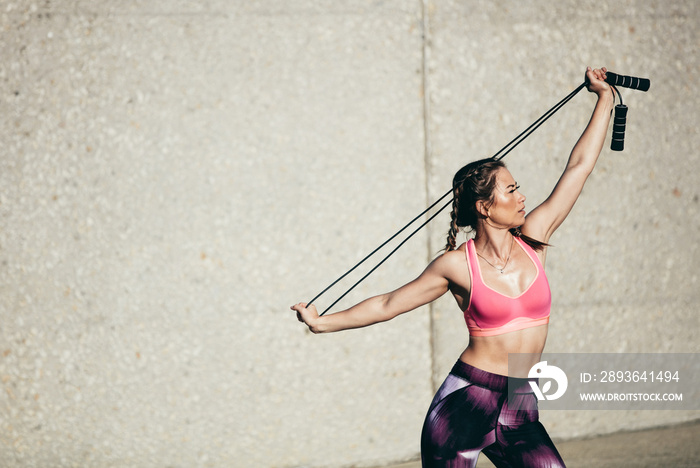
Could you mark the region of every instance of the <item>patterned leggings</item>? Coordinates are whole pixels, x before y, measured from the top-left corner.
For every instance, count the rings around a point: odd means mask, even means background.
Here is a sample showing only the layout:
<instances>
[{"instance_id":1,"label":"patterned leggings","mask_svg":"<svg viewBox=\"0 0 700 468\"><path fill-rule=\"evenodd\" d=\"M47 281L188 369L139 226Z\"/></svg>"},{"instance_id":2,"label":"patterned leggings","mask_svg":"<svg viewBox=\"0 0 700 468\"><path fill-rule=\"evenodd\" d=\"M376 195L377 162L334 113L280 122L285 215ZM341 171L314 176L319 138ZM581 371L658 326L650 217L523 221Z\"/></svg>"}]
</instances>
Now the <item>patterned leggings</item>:
<instances>
[{"instance_id":1,"label":"patterned leggings","mask_svg":"<svg viewBox=\"0 0 700 468\"><path fill-rule=\"evenodd\" d=\"M481 370L458 360L433 399L424 423L421 441L422 468L474 468L481 451L498 467L527 467L556 468L566 466L538 418L537 400L527 380L510 378Z\"/></svg>"}]
</instances>

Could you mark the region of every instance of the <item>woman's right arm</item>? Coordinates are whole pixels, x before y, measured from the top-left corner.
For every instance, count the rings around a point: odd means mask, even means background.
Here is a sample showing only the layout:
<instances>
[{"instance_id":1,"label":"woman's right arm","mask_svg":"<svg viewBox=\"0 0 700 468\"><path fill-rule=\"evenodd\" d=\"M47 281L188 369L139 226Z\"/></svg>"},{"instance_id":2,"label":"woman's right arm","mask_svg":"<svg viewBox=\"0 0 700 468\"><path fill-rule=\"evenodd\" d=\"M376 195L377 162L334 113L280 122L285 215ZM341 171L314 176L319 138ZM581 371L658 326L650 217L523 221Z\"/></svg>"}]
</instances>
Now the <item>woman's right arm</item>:
<instances>
[{"instance_id":1,"label":"woman's right arm","mask_svg":"<svg viewBox=\"0 0 700 468\"><path fill-rule=\"evenodd\" d=\"M403 313L413 310L438 298L448 291L451 277L454 273L458 257L463 259L463 255L453 251L444 254L434 260L423 272L418 278L392 292L369 298L348 309L335 313L319 317L317 310L312 304L308 309L305 303L296 304L290 308L296 311L298 320L306 324L313 333L324 333L363 327L390 320Z\"/></svg>"}]
</instances>

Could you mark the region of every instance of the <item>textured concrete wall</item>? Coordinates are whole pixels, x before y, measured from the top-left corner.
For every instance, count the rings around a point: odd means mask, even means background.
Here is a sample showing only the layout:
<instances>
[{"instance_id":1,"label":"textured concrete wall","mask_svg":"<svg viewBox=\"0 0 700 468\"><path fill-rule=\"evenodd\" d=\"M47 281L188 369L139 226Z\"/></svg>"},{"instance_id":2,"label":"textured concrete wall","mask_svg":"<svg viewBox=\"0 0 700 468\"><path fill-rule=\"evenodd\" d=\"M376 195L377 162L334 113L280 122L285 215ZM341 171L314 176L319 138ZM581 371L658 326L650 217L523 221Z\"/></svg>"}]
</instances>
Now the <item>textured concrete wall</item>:
<instances>
[{"instance_id":1,"label":"textured concrete wall","mask_svg":"<svg viewBox=\"0 0 700 468\"><path fill-rule=\"evenodd\" d=\"M0 438L0 458L6 466L271 466L365 466L417 456L421 423L435 386L467 342L460 313L448 298L384 325L327 336L309 336L286 307L312 296L449 187L452 173L465 162L493 153L582 80L584 65L605 65L617 72L650 76L651 93L622 92L630 110L626 151L620 154L607 150L579 205L555 239L548 263L555 303L547 352L699 351L692 337L697 329L698 149L698 8L695 1L589 3L571 2L384 1L122 2L66 0L0 3ZM581 95L507 159L533 206L547 195L590 112L593 98ZM418 274L441 247L447 223L443 216L409 243L340 305L396 287ZM555 438L687 420L698 416L688 412L586 413L544 415ZM329 304L334 291L317 303Z\"/></svg>"}]
</instances>

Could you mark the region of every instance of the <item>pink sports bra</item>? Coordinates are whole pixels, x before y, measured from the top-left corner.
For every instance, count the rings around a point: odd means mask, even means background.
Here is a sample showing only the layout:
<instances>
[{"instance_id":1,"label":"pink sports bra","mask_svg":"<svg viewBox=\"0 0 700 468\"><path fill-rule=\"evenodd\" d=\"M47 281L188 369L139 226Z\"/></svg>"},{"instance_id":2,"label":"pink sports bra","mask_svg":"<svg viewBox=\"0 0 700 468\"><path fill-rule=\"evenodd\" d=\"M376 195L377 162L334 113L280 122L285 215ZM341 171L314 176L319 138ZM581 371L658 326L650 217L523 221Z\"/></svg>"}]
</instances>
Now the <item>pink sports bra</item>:
<instances>
[{"instance_id":1,"label":"pink sports bra","mask_svg":"<svg viewBox=\"0 0 700 468\"><path fill-rule=\"evenodd\" d=\"M528 288L516 297L507 296L497 292L486 285L483 280L481 273L473 239L469 240L467 244L467 257L471 278L471 290L469 303L464 315L471 336L492 336L541 325L548 323L551 305L551 291L543 268L534 250L517 236L516 241L520 244L537 268L537 275Z\"/></svg>"}]
</instances>

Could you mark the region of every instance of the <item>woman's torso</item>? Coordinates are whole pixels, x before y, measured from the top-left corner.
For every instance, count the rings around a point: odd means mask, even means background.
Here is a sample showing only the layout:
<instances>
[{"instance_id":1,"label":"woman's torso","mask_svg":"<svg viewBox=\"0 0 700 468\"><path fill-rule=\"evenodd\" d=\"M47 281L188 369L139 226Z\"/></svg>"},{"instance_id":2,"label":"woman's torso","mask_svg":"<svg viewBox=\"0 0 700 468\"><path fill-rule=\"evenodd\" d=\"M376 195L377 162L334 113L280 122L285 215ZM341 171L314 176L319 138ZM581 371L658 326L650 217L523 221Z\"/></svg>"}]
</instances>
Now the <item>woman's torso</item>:
<instances>
[{"instance_id":1,"label":"woman's torso","mask_svg":"<svg viewBox=\"0 0 700 468\"><path fill-rule=\"evenodd\" d=\"M526 247L518 241L514 244L508 266L503 273L482 260L474 261L473 249L471 263L466 259L471 255L467 255L468 243L462 244L455 253L461 252L464 267L460 267L456 279L451 281L451 291L461 310L465 311L469 308L473 281L476 294L485 287L489 290L489 294L498 294L514 300L523 297L533 285L542 289L542 285L533 284L537 281L545 281L543 268L544 252L526 252ZM538 362L546 341L548 326L546 323L490 336L470 336L469 344L460 357L465 363L492 373L520 377L526 377L531 366ZM515 353L521 354L517 367L509 368L508 355ZM472 278L470 264L476 278Z\"/></svg>"}]
</instances>

